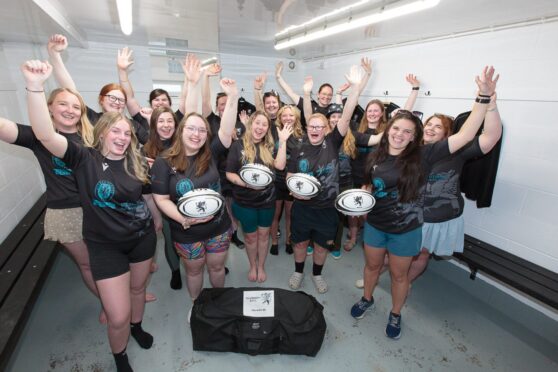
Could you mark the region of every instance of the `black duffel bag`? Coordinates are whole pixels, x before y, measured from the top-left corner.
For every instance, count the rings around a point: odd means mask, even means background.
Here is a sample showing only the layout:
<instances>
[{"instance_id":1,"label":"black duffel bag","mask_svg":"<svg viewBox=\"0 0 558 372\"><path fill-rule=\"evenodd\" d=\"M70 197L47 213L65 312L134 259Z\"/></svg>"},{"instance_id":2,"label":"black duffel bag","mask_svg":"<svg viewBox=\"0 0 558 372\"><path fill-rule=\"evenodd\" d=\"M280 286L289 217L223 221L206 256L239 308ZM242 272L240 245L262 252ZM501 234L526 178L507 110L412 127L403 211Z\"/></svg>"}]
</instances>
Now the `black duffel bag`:
<instances>
[{"instance_id":1,"label":"black duffel bag","mask_svg":"<svg viewBox=\"0 0 558 372\"><path fill-rule=\"evenodd\" d=\"M322 344L326 329L326 324L323 314L323 307L314 297L302 292L295 292L283 289L252 287L248 288L220 288L204 289L194 303L190 323L194 350L203 351L217 351L245 353L251 355L280 353L313 356L317 354ZM256 293L263 291L273 291L274 311L274 316L255 317L243 315L243 308L245 293Z\"/></svg>"}]
</instances>

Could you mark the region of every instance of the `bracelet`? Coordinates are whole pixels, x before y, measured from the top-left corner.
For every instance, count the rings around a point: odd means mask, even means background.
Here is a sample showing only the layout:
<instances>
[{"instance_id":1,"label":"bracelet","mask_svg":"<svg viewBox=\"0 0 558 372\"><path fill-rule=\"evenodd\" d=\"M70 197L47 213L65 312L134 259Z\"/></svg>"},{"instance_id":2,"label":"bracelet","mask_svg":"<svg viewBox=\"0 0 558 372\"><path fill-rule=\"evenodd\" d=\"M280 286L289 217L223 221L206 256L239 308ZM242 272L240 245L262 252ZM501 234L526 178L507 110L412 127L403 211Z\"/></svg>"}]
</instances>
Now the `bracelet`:
<instances>
[{"instance_id":1,"label":"bracelet","mask_svg":"<svg viewBox=\"0 0 558 372\"><path fill-rule=\"evenodd\" d=\"M261 88L257 89L259 88L254 88L254 90L259 91L263 90Z\"/></svg>"},{"instance_id":2,"label":"bracelet","mask_svg":"<svg viewBox=\"0 0 558 372\"><path fill-rule=\"evenodd\" d=\"M485 98L477 97L475 100L475 102L482 104L486 104L490 103L490 99L489 98Z\"/></svg>"},{"instance_id":3,"label":"bracelet","mask_svg":"<svg viewBox=\"0 0 558 372\"><path fill-rule=\"evenodd\" d=\"M415 90L417 91L421 88L419 87L412 87L412 90Z\"/></svg>"},{"instance_id":4,"label":"bracelet","mask_svg":"<svg viewBox=\"0 0 558 372\"><path fill-rule=\"evenodd\" d=\"M478 94L479 97L485 98L489 98L492 96L488 95Z\"/></svg>"},{"instance_id":5,"label":"bracelet","mask_svg":"<svg viewBox=\"0 0 558 372\"><path fill-rule=\"evenodd\" d=\"M43 93L46 91L42 90L31 90L26 87L25 86L25 90L28 92L35 93Z\"/></svg>"}]
</instances>

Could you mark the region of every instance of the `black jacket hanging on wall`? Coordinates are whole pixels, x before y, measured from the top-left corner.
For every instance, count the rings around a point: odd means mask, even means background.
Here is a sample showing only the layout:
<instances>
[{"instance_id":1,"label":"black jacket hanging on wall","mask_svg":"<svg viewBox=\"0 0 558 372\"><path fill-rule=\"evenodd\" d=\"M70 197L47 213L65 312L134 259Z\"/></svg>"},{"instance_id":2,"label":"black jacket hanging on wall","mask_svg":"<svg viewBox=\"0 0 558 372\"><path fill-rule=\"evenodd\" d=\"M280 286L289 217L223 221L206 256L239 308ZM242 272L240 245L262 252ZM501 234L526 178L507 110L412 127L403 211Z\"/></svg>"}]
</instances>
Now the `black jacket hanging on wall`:
<instances>
[{"instance_id":1,"label":"black jacket hanging on wall","mask_svg":"<svg viewBox=\"0 0 558 372\"><path fill-rule=\"evenodd\" d=\"M501 137L492 150L483 156L468 160L463 167L461 175L460 184L462 191L468 199L476 201L477 208L481 208L490 207L496 178L502 141ZM455 119L453 125L453 134L459 131L472 111L470 111L459 114ZM478 136L483 132L484 121L477 134Z\"/></svg>"}]
</instances>

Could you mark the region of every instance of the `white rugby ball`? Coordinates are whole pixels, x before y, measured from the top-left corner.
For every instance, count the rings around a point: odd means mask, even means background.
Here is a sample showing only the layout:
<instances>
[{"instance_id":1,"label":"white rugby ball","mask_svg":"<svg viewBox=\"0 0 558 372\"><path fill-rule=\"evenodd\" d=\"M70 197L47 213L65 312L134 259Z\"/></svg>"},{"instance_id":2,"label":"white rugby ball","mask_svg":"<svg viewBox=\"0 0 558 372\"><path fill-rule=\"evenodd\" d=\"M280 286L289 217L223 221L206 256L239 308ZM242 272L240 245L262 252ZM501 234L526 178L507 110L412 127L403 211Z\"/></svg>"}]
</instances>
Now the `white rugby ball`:
<instances>
[{"instance_id":1,"label":"white rugby ball","mask_svg":"<svg viewBox=\"0 0 558 372\"><path fill-rule=\"evenodd\" d=\"M294 194L304 197L310 198L315 196L319 193L321 189L321 185L319 181L315 177L302 173L295 173L286 179L286 183L289 190Z\"/></svg>"},{"instance_id":2,"label":"white rugby ball","mask_svg":"<svg viewBox=\"0 0 558 372\"><path fill-rule=\"evenodd\" d=\"M218 213L224 205L224 197L212 189L204 188L198 188L190 191L184 194L177 202L177 207L180 213L187 217L194 218L203 218L212 216Z\"/></svg>"},{"instance_id":3,"label":"white rugby ball","mask_svg":"<svg viewBox=\"0 0 558 372\"><path fill-rule=\"evenodd\" d=\"M255 164L247 164L242 167L239 172L240 177L245 183L252 187L259 188L264 188L270 184L274 181L274 174L267 166L259 164Z\"/></svg>"},{"instance_id":4,"label":"white rugby ball","mask_svg":"<svg viewBox=\"0 0 558 372\"><path fill-rule=\"evenodd\" d=\"M337 210L343 214L350 216L359 216L364 215L371 211L375 204L375 199L370 192L362 189L349 189L339 194L335 201L335 206Z\"/></svg>"}]
</instances>

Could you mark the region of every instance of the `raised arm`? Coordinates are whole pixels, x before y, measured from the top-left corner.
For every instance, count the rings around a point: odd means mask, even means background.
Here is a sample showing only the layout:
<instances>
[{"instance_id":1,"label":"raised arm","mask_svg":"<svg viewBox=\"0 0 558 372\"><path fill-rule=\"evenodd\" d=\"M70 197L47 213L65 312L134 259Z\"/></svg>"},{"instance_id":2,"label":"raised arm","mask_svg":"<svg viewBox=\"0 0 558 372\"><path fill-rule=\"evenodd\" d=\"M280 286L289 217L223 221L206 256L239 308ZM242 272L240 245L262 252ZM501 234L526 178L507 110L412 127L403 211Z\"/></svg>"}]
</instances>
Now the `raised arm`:
<instances>
[{"instance_id":1,"label":"raised arm","mask_svg":"<svg viewBox=\"0 0 558 372\"><path fill-rule=\"evenodd\" d=\"M491 97L491 101L488 106L484 121L484 128L482 133L479 137L479 142L481 150L485 154L489 152L496 144L500 139L502 135L502 127L500 115L498 111L497 102L497 95L495 92Z\"/></svg>"},{"instance_id":2,"label":"raised arm","mask_svg":"<svg viewBox=\"0 0 558 372\"><path fill-rule=\"evenodd\" d=\"M280 62L276 64L275 74L277 82L279 85L286 93L291 99L295 105L298 104L300 97L297 93L295 93L292 89L285 81L282 76L283 64L284 63Z\"/></svg>"},{"instance_id":3,"label":"raised arm","mask_svg":"<svg viewBox=\"0 0 558 372\"><path fill-rule=\"evenodd\" d=\"M56 34L50 37L47 45L47 49L50 61L54 70L54 76L59 86L63 88L68 88L76 90L76 86L71 76L67 70L62 58L61 55L62 52L67 49L68 44L67 39L64 35Z\"/></svg>"},{"instance_id":4,"label":"raised arm","mask_svg":"<svg viewBox=\"0 0 558 372\"><path fill-rule=\"evenodd\" d=\"M221 88L228 97L219 128L218 134L222 144L227 148L229 148L232 142L232 137L235 130L236 121L238 106L238 101L239 95L237 86L235 80L225 78L220 81Z\"/></svg>"},{"instance_id":5,"label":"raised arm","mask_svg":"<svg viewBox=\"0 0 558 372\"><path fill-rule=\"evenodd\" d=\"M412 111L416 101L420 87L420 83L418 79L417 80L416 75L411 74L407 74L406 77L406 81L410 84L412 88L410 93L404 105L403 109L405 110Z\"/></svg>"},{"instance_id":6,"label":"raised arm","mask_svg":"<svg viewBox=\"0 0 558 372\"><path fill-rule=\"evenodd\" d=\"M264 73L257 75L254 81L254 104L256 108L257 111L264 111L263 96L263 91L267 78L267 73L264 72Z\"/></svg>"},{"instance_id":7,"label":"raised arm","mask_svg":"<svg viewBox=\"0 0 558 372\"><path fill-rule=\"evenodd\" d=\"M287 142L290 136L293 132L293 124L285 124L281 130L278 130L279 144L278 150L276 156L274 160L274 167L278 170L284 170L286 166L287 160Z\"/></svg>"},{"instance_id":8,"label":"raised arm","mask_svg":"<svg viewBox=\"0 0 558 372\"><path fill-rule=\"evenodd\" d=\"M119 79L119 83L125 91L127 98L127 108L130 115L133 116L140 112L141 106L135 97L135 94L128 75L130 66L132 66L134 62L132 58L133 51L127 47L125 47L121 50L118 50L117 61L117 66Z\"/></svg>"},{"instance_id":9,"label":"raised arm","mask_svg":"<svg viewBox=\"0 0 558 372\"><path fill-rule=\"evenodd\" d=\"M192 54L188 54L183 64L183 68L186 78L188 82L188 96L186 97L185 108L186 114L194 112L198 112L198 102L199 94L198 85L202 74L201 67L201 62L196 56Z\"/></svg>"},{"instance_id":10,"label":"raised arm","mask_svg":"<svg viewBox=\"0 0 558 372\"><path fill-rule=\"evenodd\" d=\"M304 95L303 102L303 112L306 122L309 122L309 119L313 112L311 100L311 93L313 85L313 80L312 76L308 76L304 78L303 91Z\"/></svg>"},{"instance_id":11,"label":"raised arm","mask_svg":"<svg viewBox=\"0 0 558 372\"><path fill-rule=\"evenodd\" d=\"M7 119L0 117L0 140L10 144L14 143L17 139L19 131L16 123Z\"/></svg>"},{"instance_id":12,"label":"raised arm","mask_svg":"<svg viewBox=\"0 0 558 372\"><path fill-rule=\"evenodd\" d=\"M499 75L494 76L495 68L486 66L480 75L475 78L476 83L478 87L478 96L475 102L471 113L460 130L460 131L448 138L449 152L453 153L457 151L474 138L487 112L488 105L490 101L490 97L494 94Z\"/></svg>"},{"instance_id":13,"label":"raised arm","mask_svg":"<svg viewBox=\"0 0 558 372\"><path fill-rule=\"evenodd\" d=\"M44 83L52 73L52 67L48 62L44 62L37 60L31 60L24 63L21 68L24 77L27 94L27 99L28 113L34 134L47 150L57 157L63 157L67 149L68 144L66 138L56 132L52 123L44 91Z\"/></svg>"},{"instance_id":14,"label":"raised arm","mask_svg":"<svg viewBox=\"0 0 558 372\"><path fill-rule=\"evenodd\" d=\"M372 74L372 62L369 58L365 57L364 57L362 58L361 59L361 66L364 71L364 76L360 86L359 96L360 96L366 87Z\"/></svg>"},{"instance_id":15,"label":"raised arm","mask_svg":"<svg viewBox=\"0 0 558 372\"><path fill-rule=\"evenodd\" d=\"M351 85L351 90L343 110L342 116L337 125L337 129L342 136L346 135L353 112L355 108L358 103L358 99L361 91L361 86L365 80L364 73L357 65L351 67L350 73L344 76Z\"/></svg>"},{"instance_id":16,"label":"raised arm","mask_svg":"<svg viewBox=\"0 0 558 372\"><path fill-rule=\"evenodd\" d=\"M211 94L210 83L210 77L217 76L221 73L222 69L219 64L213 64L203 71L204 72L201 90L202 94L202 113L203 117L207 118L212 112Z\"/></svg>"}]
</instances>

